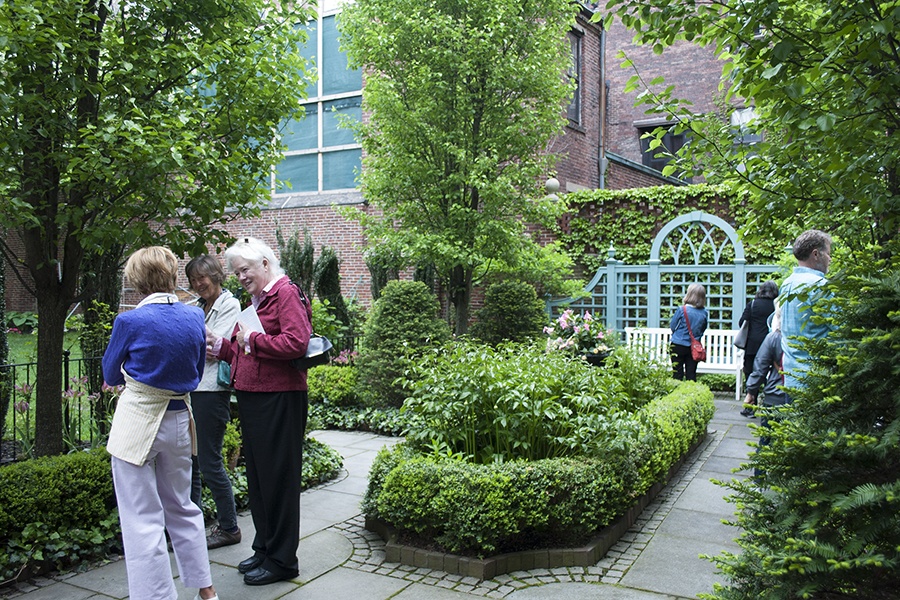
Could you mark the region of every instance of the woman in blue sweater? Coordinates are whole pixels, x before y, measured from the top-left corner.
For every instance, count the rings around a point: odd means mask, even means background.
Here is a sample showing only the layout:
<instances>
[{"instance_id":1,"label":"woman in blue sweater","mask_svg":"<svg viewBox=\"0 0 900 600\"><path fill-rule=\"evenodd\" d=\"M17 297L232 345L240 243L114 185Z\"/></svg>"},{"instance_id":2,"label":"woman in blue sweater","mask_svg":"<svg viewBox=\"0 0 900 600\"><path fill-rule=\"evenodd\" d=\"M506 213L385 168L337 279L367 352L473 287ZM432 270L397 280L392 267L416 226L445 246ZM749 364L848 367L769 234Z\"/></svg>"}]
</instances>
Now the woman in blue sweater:
<instances>
[{"instance_id":1,"label":"woman in blue sweater","mask_svg":"<svg viewBox=\"0 0 900 600\"><path fill-rule=\"evenodd\" d=\"M118 315L114 322L109 344L102 361L104 379L109 386L124 385L113 419L108 443L124 547L130 600L176 600L178 595L174 585L165 536L168 530L182 582L186 587L199 589L197 599L217 599L211 578L202 511L190 500L192 456L196 451L196 439L189 394L199 384L205 361L205 327L202 309L181 304L174 293L178 263L173 253L165 247L149 247L136 251L125 265L125 277L144 297L135 309Z\"/></svg>"},{"instance_id":2,"label":"woman in blue sweater","mask_svg":"<svg viewBox=\"0 0 900 600\"><path fill-rule=\"evenodd\" d=\"M706 330L708 323L708 313L705 307L706 293L703 285L696 283L690 285L683 300L683 305L676 309L670 321L670 328L672 332L671 343L671 353L675 379L696 381L697 362L693 359L691 349L691 340L688 328L688 319L690 324L690 329L695 339L699 340Z\"/></svg>"}]
</instances>

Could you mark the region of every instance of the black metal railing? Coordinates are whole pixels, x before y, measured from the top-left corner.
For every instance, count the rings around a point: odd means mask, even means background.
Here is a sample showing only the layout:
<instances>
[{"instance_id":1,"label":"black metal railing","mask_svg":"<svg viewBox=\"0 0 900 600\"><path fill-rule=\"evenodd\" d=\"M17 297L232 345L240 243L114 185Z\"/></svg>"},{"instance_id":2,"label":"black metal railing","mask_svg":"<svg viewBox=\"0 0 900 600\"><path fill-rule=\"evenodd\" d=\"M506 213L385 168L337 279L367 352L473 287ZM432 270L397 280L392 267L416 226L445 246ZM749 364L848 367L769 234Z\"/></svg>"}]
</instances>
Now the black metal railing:
<instances>
[{"instance_id":1,"label":"black metal railing","mask_svg":"<svg viewBox=\"0 0 900 600\"><path fill-rule=\"evenodd\" d=\"M119 390L107 388L103 383L100 368L101 357L72 358L68 350L63 353L63 382L60 392L62 405L63 437L66 446L71 450L93 447L105 442ZM0 414L0 464L33 457L35 431L35 384L38 362L0 365L0 393L5 394L0 400L0 410L7 401L5 414ZM359 348L361 336L355 335L333 340L333 364L350 364Z\"/></svg>"}]
</instances>

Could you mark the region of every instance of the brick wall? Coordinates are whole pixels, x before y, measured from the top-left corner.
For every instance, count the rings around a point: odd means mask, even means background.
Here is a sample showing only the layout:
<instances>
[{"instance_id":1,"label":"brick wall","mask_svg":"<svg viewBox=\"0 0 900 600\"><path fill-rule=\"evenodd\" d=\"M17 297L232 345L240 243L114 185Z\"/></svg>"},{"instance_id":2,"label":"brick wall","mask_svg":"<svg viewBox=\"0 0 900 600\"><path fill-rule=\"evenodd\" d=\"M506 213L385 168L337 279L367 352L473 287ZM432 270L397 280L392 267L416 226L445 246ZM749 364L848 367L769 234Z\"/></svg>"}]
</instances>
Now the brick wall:
<instances>
[{"instance_id":1,"label":"brick wall","mask_svg":"<svg viewBox=\"0 0 900 600\"><path fill-rule=\"evenodd\" d=\"M682 41L665 50L662 55L653 54L651 46L636 46L632 44L633 32L626 30L619 20L615 20L607 33L606 44L606 79L609 83L606 150L641 163L639 136L635 122L655 117L646 113L646 106L634 107L635 98L642 89L628 93L624 92L627 80L638 72L646 83L658 76L665 76L665 82L660 88L670 85L675 85L675 96L692 100L692 110L697 113L706 113L717 110L714 100L718 92L722 63L715 58L713 49L701 47ZM623 69L617 54L623 50L635 66Z\"/></svg>"}]
</instances>

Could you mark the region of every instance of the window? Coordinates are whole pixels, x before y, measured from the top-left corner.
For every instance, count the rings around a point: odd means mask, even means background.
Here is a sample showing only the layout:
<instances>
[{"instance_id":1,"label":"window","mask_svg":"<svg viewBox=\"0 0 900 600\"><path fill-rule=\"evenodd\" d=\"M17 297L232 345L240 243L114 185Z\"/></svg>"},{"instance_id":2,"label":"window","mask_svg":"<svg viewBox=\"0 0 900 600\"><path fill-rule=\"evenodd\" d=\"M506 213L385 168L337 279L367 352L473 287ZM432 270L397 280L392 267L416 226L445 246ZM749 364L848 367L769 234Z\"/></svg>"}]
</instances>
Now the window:
<instances>
[{"instance_id":1,"label":"window","mask_svg":"<svg viewBox=\"0 0 900 600\"><path fill-rule=\"evenodd\" d=\"M752 145L762 141L762 134L756 130L757 124L754 122L757 116L753 107L749 107L734 110L731 115L730 119L730 123L734 136L734 145Z\"/></svg>"},{"instance_id":2,"label":"window","mask_svg":"<svg viewBox=\"0 0 900 600\"><path fill-rule=\"evenodd\" d=\"M570 122L580 126L582 117L581 112L582 108L581 103L582 46L583 34L578 31L569 31L568 38L571 45L572 62L567 70L566 74L570 82L574 82L575 86L572 97L567 110L567 116Z\"/></svg>"},{"instance_id":3,"label":"window","mask_svg":"<svg viewBox=\"0 0 900 600\"><path fill-rule=\"evenodd\" d=\"M309 90L310 99L304 104L304 118L285 122L283 130L283 141L287 147L284 160L277 166L274 182L274 193L311 193L334 190L353 189L356 185L355 178L361 164L361 146L355 142L353 130L341 126L343 120L360 121L362 117L362 70L348 68L346 55L339 49L339 35L334 14L322 16L321 12L317 20L306 25L309 39L303 51L304 57L313 63L319 75L316 86Z\"/></svg>"},{"instance_id":4,"label":"window","mask_svg":"<svg viewBox=\"0 0 900 600\"><path fill-rule=\"evenodd\" d=\"M642 127L638 128L642 158L642 163L646 166L656 170L661 171L671 160L671 156L663 156L657 157L656 154L663 152L663 148L659 147L650 149L650 142L653 137L645 137L646 133L652 136L654 131L659 127L665 127L664 123L656 126ZM662 139L662 144L669 153L674 154L684 146L687 142L687 137L685 132L674 134L674 125L671 126Z\"/></svg>"}]
</instances>

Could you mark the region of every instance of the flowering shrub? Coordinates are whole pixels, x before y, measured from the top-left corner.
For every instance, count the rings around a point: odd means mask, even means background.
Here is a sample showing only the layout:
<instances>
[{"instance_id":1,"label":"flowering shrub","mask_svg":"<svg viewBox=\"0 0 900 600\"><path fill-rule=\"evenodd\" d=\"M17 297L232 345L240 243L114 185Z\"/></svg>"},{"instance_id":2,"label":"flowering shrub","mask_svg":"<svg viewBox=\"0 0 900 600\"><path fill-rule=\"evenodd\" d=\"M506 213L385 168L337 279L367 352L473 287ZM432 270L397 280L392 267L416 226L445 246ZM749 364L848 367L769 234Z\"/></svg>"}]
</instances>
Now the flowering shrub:
<instances>
[{"instance_id":1,"label":"flowering shrub","mask_svg":"<svg viewBox=\"0 0 900 600\"><path fill-rule=\"evenodd\" d=\"M566 309L550 326L544 327L544 333L548 334L547 351L565 351L575 354L609 354L615 347L617 339L615 332L607 329L601 321L593 317L589 311L581 314L575 312L571 309Z\"/></svg>"}]
</instances>

